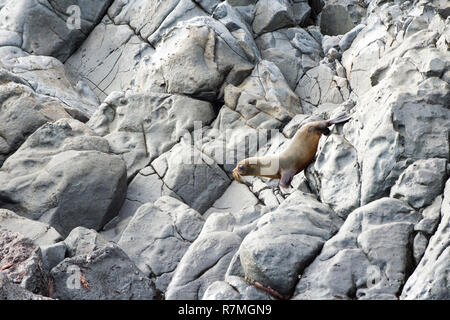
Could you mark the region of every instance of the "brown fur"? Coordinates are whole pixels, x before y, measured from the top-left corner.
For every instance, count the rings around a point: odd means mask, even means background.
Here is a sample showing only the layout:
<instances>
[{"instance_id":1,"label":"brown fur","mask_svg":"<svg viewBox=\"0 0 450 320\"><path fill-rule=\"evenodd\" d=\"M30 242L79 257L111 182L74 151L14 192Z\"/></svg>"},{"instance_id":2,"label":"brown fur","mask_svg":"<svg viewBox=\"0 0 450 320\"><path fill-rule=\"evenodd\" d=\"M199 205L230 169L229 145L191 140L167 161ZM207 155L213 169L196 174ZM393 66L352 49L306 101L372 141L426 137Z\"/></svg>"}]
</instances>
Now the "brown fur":
<instances>
[{"instance_id":1,"label":"brown fur","mask_svg":"<svg viewBox=\"0 0 450 320\"><path fill-rule=\"evenodd\" d=\"M334 119L311 122L304 125L298 130L285 150L278 155L269 155L261 157L254 157L245 159L239 162L233 171L233 175L236 181L242 182L241 176L258 176L270 178L280 179L280 185L284 188L288 188L293 177L307 167L314 158L317 150L319 140L322 134L328 135L330 131L328 128L330 125L348 121L351 118L342 114Z\"/></svg>"}]
</instances>

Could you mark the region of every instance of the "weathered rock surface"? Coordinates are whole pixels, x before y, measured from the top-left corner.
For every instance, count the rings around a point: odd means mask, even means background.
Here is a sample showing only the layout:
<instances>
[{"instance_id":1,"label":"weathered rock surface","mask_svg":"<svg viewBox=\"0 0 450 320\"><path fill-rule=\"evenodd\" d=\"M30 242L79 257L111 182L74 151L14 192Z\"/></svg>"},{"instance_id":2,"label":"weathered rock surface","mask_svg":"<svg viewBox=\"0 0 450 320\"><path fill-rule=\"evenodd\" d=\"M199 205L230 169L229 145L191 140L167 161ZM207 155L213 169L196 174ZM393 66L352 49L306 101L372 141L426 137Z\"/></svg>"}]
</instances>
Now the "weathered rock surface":
<instances>
[{"instance_id":1,"label":"weathered rock surface","mask_svg":"<svg viewBox=\"0 0 450 320\"><path fill-rule=\"evenodd\" d=\"M124 162L119 156L109 155L109 145L106 140L98 136L82 123L72 119L62 119L50 124L46 124L30 136L17 152L8 158L0 170L0 181L6 181L0 185L0 205L32 220L38 220L54 227L61 235L65 236L75 227L82 226L99 229L117 214L126 193L126 171Z\"/></svg>"},{"instance_id":2,"label":"weathered rock surface","mask_svg":"<svg viewBox=\"0 0 450 320\"><path fill-rule=\"evenodd\" d=\"M337 234L326 242L320 254L314 261L303 273L294 293L296 299L397 299L399 292L413 268L412 253L414 226L420 219L420 214L399 200L388 198L382 198L355 210L349 215Z\"/></svg>"},{"instance_id":3,"label":"weathered rock surface","mask_svg":"<svg viewBox=\"0 0 450 320\"><path fill-rule=\"evenodd\" d=\"M151 280L147 278L118 246L103 239L95 231L79 227L72 231L67 242L69 256L51 270L51 274L54 280L54 293L52 297L65 300L154 300L157 293Z\"/></svg>"},{"instance_id":4,"label":"weathered rock surface","mask_svg":"<svg viewBox=\"0 0 450 320\"><path fill-rule=\"evenodd\" d=\"M403 38L399 38L385 30L384 24L400 27L400 20L407 18L407 9L404 13L397 4L387 5L383 6L391 18L375 14L370 16L370 24L360 32L349 49L344 52L342 60L352 88L359 97L355 107L354 121L344 128L345 136L355 147L358 152L358 159L361 169L361 204L369 203L383 195L387 195L404 169L417 160L433 158L448 159L449 152L448 135L450 112L448 108L449 84L440 78L450 56L446 49L441 50L433 44L446 34L445 23L439 15L428 12L425 16L431 22L422 29ZM370 112L375 105L380 112ZM428 58L417 60L423 55ZM420 5L418 9L426 10ZM381 8L376 8L378 14Z\"/></svg>"},{"instance_id":5,"label":"weathered rock surface","mask_svg":"<svg viewBox=\"0 0 450 320\"><path fill-rule=\"evenodd\" d=\"M322 246L338 229L342 222L327 206L322 204L310 196L298 192L293 194L282 203L277 210L267 214L257 222L256 228L245 237L239 250L240 254L240 259L245 276L275 290L284 295L289 296L298 280L298 276L314 257L319 253Z\"/></svg>"},{"instance_id":6,"label":"weathered rock surface","mask_svg":"<svg viewBox=\"0 0 450 320\"><path fill-rule=\"evenodd\" d=\"M16 47L7 46L5 47L0 47L0 67L11 73L14 78L9 81L17 82L26 86L39 95L47 96L47 100L63 103L65 111L73 117L81 121L86 122L95 110L99 100L95 94L90 88L85 81L71 74L60 61L52 57L31 55Z\"/></svg>"},{"instance_id":7,"label":"weathered rock surface","mask_svg":"<svg viewBox=\"0 0 450 320\"><path fill-rule=\"evenodd\" d=\"M207 219L200 234L186 252L175 270L172 280L169 285L166 292L166 299L172 300L183 299L202 299L208 288L217 281L225 281L228 273L233 274L242 275L239 260L236 260L237 255L237 251L243 238L254 228L257 220L269 210L258 207L251 207L242 210L234 214L228 213L212 213Z\"/></svg>"},{"instance_id":8,"label":"weathered rock surface","mask_svg":"<svg viewBox=\"0 0 450 320\"><path fill-rule=\"evenodd\" d=\"M185 96L155 93L151 94L124 94L120 92L112 92L91 118L88 124L95 132L108 140L112 153L120 155L125 161L127 165L128 176L134 176L136 172L145 167L156 158L168 150L178 142L181 137L193 131L194 126L201 127L211 122L215 116L212 106L207 102L192 99Z\"/></svg>"},{"instance_id":9,"label":"weathered rock surface","mask_svg":"<svg viewBox=\"0 0 450 320\"><path fill-rule=\"evenodd\" d=\"M218 280L222 280L225 272L235 252L238 248L241 239L236 235L230 232L222 231L217 231L204 235L200 235L196 240L189 248L181 260L173 275L172 280L167 289L165 297L167 300L190 299L201 299L205 291L210 284Z\"/></svg>"},{"instance_id":10,"label":"weathered rock surface","mask_svg":"<svg viewBox=\"0 0 450 320\"><path fill-rule=\"evenodd\" d=\"M160 198L155 203L148 203L141 206L134 215L121 236L118 244L136 264L141 271L155 282L157 289L164 292L170 282L174 270L185 253L201 231L204 221L199 213L191 209L180 201L170 197L165 196Z\"/></svg>"},{"instance_id":11,"label":"weathered rock surface","mask_svg":"<svg viewBox=\"0 0 450 320\"><path fill-rule=\"evenodd\" d=\"M201 300L272 300L274 299L271 295L266 292L261 290L250 284L240 277L234 276L228 276L227 281L217 281L213 283L208 287L203 296Z\"/></svg>"},{"instance_id":12,"label":"weathered rock surface","mask_svg":"<svg viewBox=\"0 0 450 320\"><path fill-rule=\"evenodd\" d=\"M0 229L0 272L8 276L14 283L19 284L23 288L33 293L48 296L50 292L50 285L48 277L43 268L42 258L40 249L29 239L18 233Z\"/></svg>"},{"instance_id":13,"label":"weathered rock surface","mask_svg":"<svg viewBox=\"0 0 450 320\"><path fill-rule=\"evenodd\" d=\"M31 54L54 56L62 61L66 60L85 38L92 28L103 15L110 4L113 0L104 0L88 1L82 0L66 1L62 2L53 0L46 0L42 1L34 0L7 1L0 12L0 46L16 46Z\"/></svg>"},{"instance_id":14,"label":"weathered rock surface","mask_svg":"<svg viewBox=\"0 0 450 320\"><path fill-rule=\"evenodd\" d=\"M314 38L307 30L314 30L310 27L309 29L295 28L282 29L272 32L264 33L255 40L261 52L263 59L273 62L281 71L292 90L295 90L299 80L305 72L319 64L321 54L322 54L321 42Z\"/></svg>"},{"instance_id":15,"label":"weathered rock surface","mask_svg":"<svg viewBox=\"0 0 450 320\"><path fill-rule=\"evenodd\" d=\"M0 76L2 84L0 87L0 103L1 107L0 118L1 125L0 126L0 166L7 157L18 149L28 136L48 121L55 121L61 118L72 118L65 110L63 104L59 101L40 95L35 94L29 87L20 83L21 79L14 77L14 75L1 69Z\"/></svg>"},{"instance_id":16,"label":"weathered rock surface","mask_svg":"<svg viewBox=\"0 0 450 320\"><path fill-rule=\"evenodd\" d=\"M23 288L19 285L13 282L7 275L0 271L0 300L51 300L51 299L41 295L34 294L27 290Z\"/></svg>"},{"instance_id":17,"label":"weathered rock surface","mask_svg":"<svg viewBox=\"0 0 450 320\"><path fill-rule=\"evenodd\" d=\"M441 210L441 219L438 228L430 240L424 255L419 264L405 284L402 291L401 298L410 300L415 299L450 300L449 284L450 270L450 237L449 233L450 219L450 179L446 184Z\"/></svg>"},{"instance_id":18,"label":"weathered rock surface","mask_svg":"<svg viewBox=\"0 0 450 320\"><path fill-rule=\"evenodd\" d=\"M397 182L391 189L390 197L401 199L408 203L413 207L417 209L430 205L438 195L442 194L447 176L447 163L446 159L440 159L433 158L425 160L419 160L410 165L400 176Z\"/></svg>"},{"instance_id":19,"label":"weathered rock surface","mask_svg":"<svg viewBox=\"0 0 450 320\"><path fill-rule=\"evenodd\" d=\"M173 147L169 152L165 153L153 161L151 165L156 174L167 188L161 188L154 190L161 195L173 195L179 198L193 209L202 214L225 192L231 181L222 169L209 157L192 146L182 142Z\"/></svg>"},{"instance_id":20,"label":"weathered rock surface","mask_svg":"<svg viewBox=\"0 0 450 320\"><path fill-rule=\"evenodd\" d=\"M144 64L137 73L135 85L139 91L150 91L183 94L209 100L223 97L223 85L228 84L239 85L250 73L253 67L246 52L223 24L209 17L198 17L190 20L184 24L176 26L168 30L163 39L157 44L155 52ZM172 52L168 56L167 52Z\"/></svg>"},{"instance_id":21,"label":"weathered rock surface","mask_svg":"<svg viewBox=\"0 0 450 320\"><path fill-rule=\"evenodd\" d=\"M443 0L392 1L376 0L95 0L0 0L0 233L18 232L5 246L12 255L24 248L20 264L1 266L3 275L22 265L32 280L23 281L18 273L1 278L0 298L39 299L25 288L64 299L361 299L449 299L448 200L450 107L450 6ZM315 160L293 178L291 189L280 188L278 179L245 176L241 185L233 180L232 170L243 158L276 154L284 150L299 128L308 122L332 118L343 112L352 116L348 123L331 126L329 135L320 138ZM40 285L48 272L56 278L55 286Z\"/></svg>"},{"instance_id":22,"label":"weathered rock surface","mask_svg":"<svg viewBox=\"0 0 450 320\"><path fill-rule=\"evenodd\" d=\"M231 84L225 88L225 103L227 107L234 111L241 117L245 119L247 125L254 128L258 127L267 129L275 127L276 128L287 122L296 114L302 112L301 102L286 82L283 75L278 68L273 62L262 60L255 67L250 77L245 80L239 87L234 86Z\"/></svg>"},{"instance_id":23,"label":"weathered rock surface","mask_svg":"<svg viewBox=\"0 0 450 320\"><path fill-rule=\"evenodd\" d=\"M52 245L62 240L61 236L55 229L44 223L28 219L20 216L9 210L0 209L0 228L5 229L11 232L17 232L33 241L36 245L41 246L45 246Z\"/></svg>"}]
</instances>

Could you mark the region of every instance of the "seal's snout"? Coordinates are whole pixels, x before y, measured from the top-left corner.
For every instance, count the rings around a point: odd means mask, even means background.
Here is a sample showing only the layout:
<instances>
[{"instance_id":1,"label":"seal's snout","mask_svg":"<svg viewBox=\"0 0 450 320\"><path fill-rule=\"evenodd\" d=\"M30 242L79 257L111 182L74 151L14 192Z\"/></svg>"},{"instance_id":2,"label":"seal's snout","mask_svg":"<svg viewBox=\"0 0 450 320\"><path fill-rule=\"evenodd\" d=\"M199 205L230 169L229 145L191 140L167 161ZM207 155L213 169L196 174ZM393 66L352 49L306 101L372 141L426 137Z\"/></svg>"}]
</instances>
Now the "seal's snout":
<instances>
[{"instance_id":1,"label":"seal's snout","mask_svg":"<svg viewBox=\"0 0 450 320\"><path fill-rule=\"evenodd\" d=\"M242 179L240 174L239 173L237 168L236 167L233 171L233 176L236 181L240 183L242 183Z\"/></svg>"}]
</instances>

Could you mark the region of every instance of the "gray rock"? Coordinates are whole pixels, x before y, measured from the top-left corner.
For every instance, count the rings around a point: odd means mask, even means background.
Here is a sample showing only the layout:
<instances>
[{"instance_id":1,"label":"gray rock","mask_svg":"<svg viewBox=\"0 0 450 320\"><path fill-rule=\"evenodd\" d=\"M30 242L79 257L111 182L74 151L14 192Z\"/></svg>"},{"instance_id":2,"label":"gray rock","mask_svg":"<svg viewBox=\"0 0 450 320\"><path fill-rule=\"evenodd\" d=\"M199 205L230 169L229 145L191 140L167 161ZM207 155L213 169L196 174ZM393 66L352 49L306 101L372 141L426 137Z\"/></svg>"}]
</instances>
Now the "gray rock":
<instances>
[{"instance_id":1,"label":"gray rock","mask_svg":"<svg viewBox=\"0 0 450 320\"><path fill-rule=\"evenodd\" d=\"M62 241L57 243L49 245L41 246L43 265L44 270L48 273L52 270L51 269L61 262L65 258L66 254L66 248L67 250L65 243Z\"/></svg>"},{"instance_id":2,"label":"gray rock","mask_svg":"<svg viewBox=\"0 0 450 320\"><path fill-rule=\"evenodd\" d=\"M48 298L41 295L37 295L23 288L19 285L13 282L7 275L0 271L0 300L52 300Z\"/></svg>"},{"instance_id":3,"label":"gray rock","mask_svg":"<svg viewBox=\"0 0 450 320\"><path fill-rule=\"evenodd\" d=\"M14 211L18 215L0 213L0 228L32 237L44 271L57 270L57 295L72 298L105 299L158 298L181 299L275 299L254 281L301 299L448 299L447 191L442 192L449 175L450 81L450 26L445 1L321 0L221 0L109 1L0 0L0 208ZM277 179L245 177L242 184L232 183L232 170L243 158L279 153L304 122L335 117L341 111L352 115L351 121L331 128L333 134L321 138L315 160L301 173L296 175L289 190L279 189ZM80 5L81 29L70 28L71 19L68 5ZM5 281L0 297L31 297ZM39 275L40 270L29 268L30 274Z\"/></svg>"},{"instance_id":4,"label":"gray rock","mask_svg":"<svg viewBox=\"0 0 450 320\"><path fill-rule=\"evenodd\" d=\"M191 244L197 237L201 230L204 222L203 218L195 211L191 209L180 201L170 197L165 196L153 203L147 203L140 207L135 214L124 231L118 243L118 244L136 264L139 269L146 275L154 281L157 289L164 292L171 279L173 272L181 259Z\"/></svg>"},{"instance_id":5,"label":"gray rock","mask_svg":"<svg viewBox=\"0 0 450 320\"><path fill-rule=\"evenodd\" d=\"M286 82L283 75L275 64L265 60L263 60L258 63L250 76L238 87L230 85L225 88L225 102L226 106L235 111L246 120L247 125L254 128L265 128L267 129L279 126L283 123L288 122L296 113L302 113L301 102Z\"/></svg>"},{"instance_id":6,"label":"gray rock","mask_svg":"<svg viewBox=\"0 0 450 320\"><path fill-rule=\"evenodd\" d=\"M113 245L92 252L87 255L79 255L72 258L67 258L52 269L51 274L54 280L55 291L53 297L57 299L68 300L150 300L156 299L156 291L151 280L145 277L122 250L118 247Z\"/></svg>"},{"instance_id":7,"label":"gray rock","mask_svg":"<svg viewBox=\"0 0 450 320\"><path fill-rule=\"evenodd\" d=\"M110 241L117 243L132 217L135 214L139 207L149 202L154 202L164 195L169 195L174 198L182 201L180 197L168 188L157 174L153 167L150 166L140 170L130 183L128 187L124 203L120 209L119 214L104 226L101 232L101 235Z\"/></svg>"},{"instance_id":8,"label":"gray rock","mask_svg":"<svg viewBox=\"0 0 450 320\"><path fill-rule=\"evenodd\" d=\"M419 61L422 52L434 52L442 57L447 56L447 52L438 52L432 43L439 37L439 33L428 29L419 32L399 43L385 32L385 28L380 20L376 20L358 34L352 46L344 52L342 60L353 90L358 96L358 101L355 107L354 123L344 129L346 139L350 141L358 152L358 159L361 169L361 203L366 204L382 196L386 196L403 171L416 160L432 158L448 159L449 150L448 135L450 112L446 106L449 96L448 83L436 77L425 77L428 67ZM381 39L386 40L392 48L388 50L382 44ZM375 104L380 112L373 113ZM367 72L372 74L371 79L367 79ZM378 61L377 66L372 61Z\"/></svg>"},{"instance_id":9,"label":"gray rock","mask_svg":"<svg viewBox=\"0 0 450 320\"><path fill-rule=\"evenodd\" d=\"M213 212L207 219L199 236L189 248L181 260L176 269L166 292L166 299L201 299L210 285L217 281L222 281L227 280L230 275L242 274L237 252L242 239L255 228L257 221L271 209L269 208L258 206L246 208L234 214ZM229 280L232 286L233 281Z\"/></svg>"},{"instance_id":10,"label":"gray rock","mask_svg":"<svg viewBox=\"0 0 450 320\"><path fill-rule=\"evenodd\" d=\"M276 290L283 295L290 295L298 280L298 276L313 258L319 253L322 246L338 229L342 222L329 208L312 197L298 191L294 193L280 205L278 209L266 215L258 221L256 229L249 233L244 239L239 250L241 263L246 277Z\"/></svg>"},{"instance_id":11,"label":"gray rock","mask_svg":"<svg viewBox=\"0 0 450 320\"><path fill-rule=\"evenodd\" d=\"M425 208L422 212L423 219L415 226L415 231L420 231L424 233L429 236L430 236L435 232L440 220L441 216L440 214L442 201L442 195L438 195L432 204Z\"/></svg>"},{"instance_id":12,"label":"gray rock","mask_svg":"<svg viewBox=\"0 0 450 320\"><path fill-rule=\"evenodd\" d=\"M48 121L54 121L63 118L72 118L65 110L64 106L60 101L44 96L36 94L27 86L22 84L23 80L4 70L0 69L0 76L1 82L7 83L0 85L0 102L1 106L0 113L0 166L7 157L18 149L28 136Z\"/></svg>"},{"instance_id":13,"label":"gray rock","mask_svg":"<svg viewBox=\"0 0 450 320\"><path fill-rule=\"evenodd\" d=\"M419 160L410 165L400 176L398 180L391 190L390 196L396 198L406 201L413 207L417 209L430 205L437 196L442 193L447 177L447 160L432 158L433 159Z\"/></svg>"},{"instance_id":14,"label":"gray rock","mask_svg":"<svg viewBox=\"0 0 450 320\"><path fill-rule=\"evenodd\" d=\"M317 153L316 159L312 165L308 167L305 173L310 186L314 186L322 202L327 204L340 216L345 219L349 213L360 206L360 175L357 152L351 144L341 135L333 134L326 139L321 148Z\"/></svg>"},{"instance_id":15,"label":"gray rock","mask_svg":"<svg viewBox=\"0 0 450 320\"><path fill-rule=\"evenodd\" d=\"M321 32L326 35L340 35L344 34L350 30L355 27L350 17L349 13L344 6L332 4L324 7L323 11L321 13L321 17L320 22Z\"/></svg>"},{"instance_id":16,"label":"gray rock","mask_svg":"<svg viewBox=\"0 0 450 320\"><path fill-rule=\"evenodd\" d=\"M420 214L399 200L390 198L382 198L355 210L349 215L337 234L325 243L319 256L307 267L295 289L294 299L392 299L396 298L410 271L413 266L412 255L414 224L420 220Z\"/></svg>"},{"instance_id":17,"label":"gray rock","mask_svg":"<svg viewBox=\"0 0 450 320\"><path fill-rule=\"evenodd\" d=\"M234 276L228 276L227 281L217 281L213 283L208 287L203 296L201 300L275 300L272 296L266 292L250 284L242 278Z\"/></svg>"},{"instance_id":18,"label":"gray rock","mask_svg":"<svg viewBox=\"0 0 450 320\"><path fill-rule=\"evenodd\" d=\"M212 14L217 6L223 1L220 0L192 0L202 7L202 9L209 13L210 14Z\"/></svg>"},{"instance_id":19,"label":"gray rock","mask_svg":"<svg viewBox=\"0 0 450 320\"><path fill-rule=\"evenodd\" d=\"M239 85L250 73L253 68L251 61L252 57L248 57L246 52L223 24L209 17L197 17L183 24L172 28L164 35L164 39L157 44L155 53L140 68L135 80L135 89L144 93L148 91L184 94L203 99L212 100L223 97L223 86L228 83Z\"/></svg>"},{"instance_id":20,"label":"gray rock","mask_svg":"<svg viewBox=\"0 0 450 320\"><path fill-rule=\"evenodd\" d=\"M240 293L234 288L231 285L224 281L216 281L211 284L206 290L202 298L202 300L217 300L221 301L226 300L239 300L240 296Z\"/></svg>"},{"instance_id":21,"label":"gray rock","mask_svg":"<svg viewBox=\"0 0 450 320\"><path fill-rule=\"evenodd\" d=\"M423 233L419 232L418 232L414 238L413 247L413 255L415 264L418 265L424 254L428 244L428 239Z\"/></svg>"},{"instance_id":22,"label":"gray rock","mask_svg":"<svg viewBox=\"0 0 450 320\"><path fill-rule=\"evenodd\" d=\"M194 147L182 142L173 147L170 151L165 153L153 161L151 165L158 176L167 188L162 188L155 184L154 192L161 195L166 195L178 197L185 203L195 210L202 214L223 194L231 182L229 178L213 160L203 153L199 151ZM168 194L164 191L168 189Z\"/></svg>"},{"instance_id":23,"label":"gray rock","mask_svg":"<svg viewBox=\"0 0 450 320\"><path fill-rule=\"evenodd\" d=\"M0 228L5 229L11 232L17 232L33 241L36 245L41 246L50 246L55 244L62 240L61 236L55 229L44 223L28 219L20 216L11 211L3 209L0 209Z\"/></svg>"},{"instance_id":24,"label":"gray rock","mask_svg":"<svg viewBox=\"0 0 450 320\"><path fill-rule=\"evenodd\" d=\"M203 234L197 238L184 255L174 273L165 295L166 300L186 300L201 299L209 286L216 281L223 280L225 272L233 256L240 244L241 238L232 232L226 231L217 231Z\"/></svg>"},{"instance_id":25,"label":"gray rock","mask_svg":"<svg viewBox=\"0 0 450 320\"><path fill-rule=\"evenodd\" d=\"M88 126L108 141L111 148L111 152L121 156L127 164L128 177L133 177L139 171L163 153L170 150L183 136L192 132L195 126L200 127L210 123L214 117L214 111L210 103L193 99L186 96L156 93L143 94L112 92L88 122Z\"/></svg>"},{"instance_id":26,"label":"gray rock","mask_svg":"<svg viewBox=\"0 0 450 320\"><path fill-rule=\"evenodd\" d=\"M213 212L226 212L235 213L243 209L257 205L259 201L246 185L237 183L235 180L231 184L221 197L215 201L211 208L206 211L205 216Z\"/></svg>"},{"instance_id":27,"label":"gray rock","mask_svg":"<svg viewBox=\"0 0 450 320\"><path fill-rule=\"evenodd\" d=\"M255 18L253 22L253 29L256 34L259 34L272 31L286 27L290 27L295 25L296 21L294 16L293 3L288 0L259 0L255 7Z\"/></svg>"},{"instance_id":28,"label":"gray rock","mask_svg":"<svg viewBox=\"0 0 450 320\"><path fill-rule=\"evenodd\" d=\"M304 109L310 112L307 113L313 113L318 106L328 103L337 104L343 103L345 101L349 98L348 83L347 79L338 76L335 70L334 70L325 64L320 64L320 65L311 69L304 74L300 80L295 90L296 93L300 98L303 104Z\"/></svg>"},{"instance_id":29,"label":"gray rock","mask_svg":"<svg viewBox=\"0 0 450 320\"><path fill-rule=\"evenodd\" d=\"M322 46L324 54L328 54L331 48L339 49L339 44L342 38L343 37L338 35L336 36L332 36L324 35L322 39Z\"/></svg>"},{"instance_id":30,"label":"gray rock","mask_svg":"<svg viewBox=\"0 0 450 320\"><path fill-rule=\"evenodd\" d=\"M45 125L31 135L16 153L8 158L0 170L0 180L8 182L0 186L0 206L13 211L22 216L46 223L55 228L62 236L66 236L74 227L82 226L99 229L117 214L125 196L126 188L126 166L120 157L109 154L109 145L106 140L95 135L90 129L80 122L70 119L61 119L53 123Z\"/></svg>"},{"instance_id":31,"label":"gray rock","mask_svg":"<svg viewBox=\"0 0 450 320\"><path fill-rule=\"evenodd\" d=\"M74 74L85 80L91 89L103 100L112 92L117 91L124 91L131 88L134 77L143 59L153 54L154 50L150 44L144 41L126 24L121 24L117 25L106 15L102 20L93 30L82 44L70 57L65 63L65 66Z\"/></svg>"},{"instance_id":32,"label":"gray rock","mask_svg":"<svg viewBox=\"0 0 450 320\"><path fill-rule=\"evenodd\" d=\"M101 236L94 230L83 227L78 227L73 229L64 241L64 245L66 246L67 254L68 257L73 257L81 255L84 256L88 255L94 251L103 249L109 245L109 242Z\"/></svg>"},{"instance_id":33,"label":"gray rock","mask_svg":"<svg viewBox=\"0 0 450 320\"><path fill-rule=\"evenodd\" d=\"M7 2L0 11L0 46L10 45L19 47L27 52L39 55L53 56L64 62L85 38L100 19L106 11L112 0L104 0L86 1L82 0L72 1L63 1L47 0L43 1L33 0L21 0L13 2ZM71 5L76 5L77 9L70 8ZM48 32L50 28L53 32Z\"/></svg>"},{"instance_id":34,"label":"gray rock","mask_svg":"<svg viewBox=\"0 0 450 320\"><path fill-rule=\"evenodd\" d=\"M233 37L237 40L239 44L246 53L247 56L250 57L250 61L255 61L261 58L258 48L253 37L252 29L245 19L240 13L237 9L232 6L227 2L221 2L215 9L213 13L213 17L225 25L230 32Z\"/></svg>"},{"instance_id":35,"label":"gray rock","mask_svg":"<svg viewBox=\"0 0 450 320\"><path fill-rule=\"evenodd\" d=\"M346 35L343 35L339 42L339 48L343 51L347 50L352 44L353 41L359 33L366 25L362 24L359 24L356 26L345 34Z\"/></svg>"},{"instance_id":36,"label":"gray rock","mask_svg":"<svg viewBox=\"0 0 450 320\"><path fill-rule=\"evenodd\" d=\"M18 233L12 232L0 228L0 272L8 276L14 283L18 284L23 288L33 293L48 296L50 293L50 284L46 273L43 268L42 258L40 249L29 239Z\"/></svg>"},{"instance_id":37,"label":"gray rock","mask_svg":"<svg viewBox=\"0 0 450 320\"><path fill-rule=\"evenodd\" d=\"M273 62L279 68L292 90L295 90L299 80L305 72L314 67L319 65L320 57L322 54L321 44L305 30L301 28L289 28L287 29L281 29L276 31L263 34L256 39L256 42L261 51L262 59Z\"/></svg>"},{"instance_id":38,"label":"gray rock","mask_svg":"<svg viewBox=\"0 0 450 320\"><path fill-rule=\"evenodd\" d=\"M226 0L230 5L235 6L245 6L257 4L258 0Z\"/></svg>"},{"instance_id":39,"label":"gray rock","mask_svg":"<svg viewBox=\"0 0 450 320\"><path fill-rule=\"evenodd\" d=\"M444 193L444 198L442 203L441 214L442 217L437 230L430 240L424 255L419 264L412 274L405 283L401 295L401 299L410 300L446 300L450 299L450 292L448 288L450 273L450 216L450 182L447 181Z\"/></svg>"},{"instance_id":40,"label":"gray rock","mask_svg":"<svg viewBox=\"0 0 450 320\"><path fill-rule=\"evenodd\" d=\"M326 3L321 12L320 19L320 26L322 34L327 35L341 35L346 33L359 24L366 13L366 9L362 6L360 1L356 0L327 0Z\"/></svg>"},{"instance_id":41,"label":"gray rock","mask_svg":"<svg viewBox=\"0 0 450 320\"><path fill-rule=\"evenodd\" d=\"M293 7L293 13L296 24L302 26L302 27L306 26L309 21L312 10L307 0L294 0Z\"/></svg>"},{"instance_id":42,"label":"gray rock","mask_svg":"<svg viewBox=\"0 0 450 320\"><path fill-rule=\"evenodd\" d=\"M98 100L94 93L84 81L77 77L70 74L61 62L55 58L47 56L39 56L31 55L18 48L9 46L3 47L0 46L0 67L13 75L14 79L8 79L10 81L22 84L28 87L37 95L41 97L40 100L47 101L53 105L62 104L67 113L78 120L85 122L94 111L98 104ZM4 76L2 70L2 77Z\"/></svg>"},{"instance_id":43,"label":"gray rock","mask_svg":"<svg viewBox=\"0 0 450 320\"><path fill-rule=\"evenodd\" d=\"M192 18L204 16L208 16L210 14L204 10L211 1L172 0L167 0L162 3L149 3L141 1L133 1L129 2L115 1L108 10L108 17L117 25L128 25L134 32L138 36L152 45L155 46L168 31L179 22L184 22ZM151 21L148 21L147 17L152 17Z\"/></svg>"}]
</instances>

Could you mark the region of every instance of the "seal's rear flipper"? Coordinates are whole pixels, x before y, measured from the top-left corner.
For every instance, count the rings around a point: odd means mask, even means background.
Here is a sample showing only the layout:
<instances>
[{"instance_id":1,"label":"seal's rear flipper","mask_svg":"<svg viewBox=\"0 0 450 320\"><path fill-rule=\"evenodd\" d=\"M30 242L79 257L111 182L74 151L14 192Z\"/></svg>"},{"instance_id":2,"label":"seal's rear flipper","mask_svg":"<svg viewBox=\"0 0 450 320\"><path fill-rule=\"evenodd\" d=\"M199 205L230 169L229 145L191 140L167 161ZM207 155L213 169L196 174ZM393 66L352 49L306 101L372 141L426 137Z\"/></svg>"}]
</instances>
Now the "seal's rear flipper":
<instances>
[{"instance_id":1,"label":"seal's rear flipper","mask_svg":"<svg viewBox=\"0 0 450 320\"><path fill-rule=\"evenodd\" d=\"M333 124L337 124L346 122L352 118L352 116L351 115L347 115L344 111L344 113L339 114L336 118L328 120L327 121L328 126L332 125Z\"/></svg>"}]
</instances>

